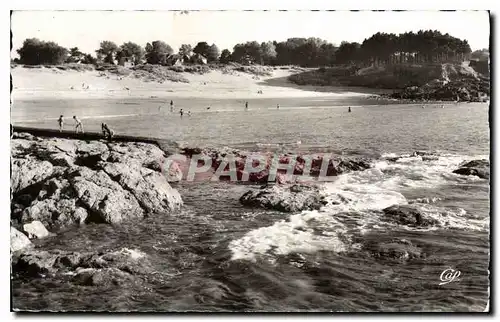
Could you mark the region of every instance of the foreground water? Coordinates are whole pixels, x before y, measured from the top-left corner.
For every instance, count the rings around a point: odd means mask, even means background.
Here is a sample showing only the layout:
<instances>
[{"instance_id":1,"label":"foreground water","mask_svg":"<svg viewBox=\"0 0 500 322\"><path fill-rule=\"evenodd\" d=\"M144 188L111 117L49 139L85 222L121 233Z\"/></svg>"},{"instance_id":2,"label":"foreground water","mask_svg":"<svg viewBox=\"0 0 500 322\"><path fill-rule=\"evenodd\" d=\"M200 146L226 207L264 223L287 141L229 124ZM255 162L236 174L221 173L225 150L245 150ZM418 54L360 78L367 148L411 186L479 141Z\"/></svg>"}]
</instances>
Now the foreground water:
<instances>
[{"instance_id":1,"label":"foreground water","mask_svg":"<svg viewBox=\"0 0 500 322\"><path fill-rule=\"evenodd\" d=\"M189 146L231 146L252 150L279 148L298 152L323 151L372 156L373 169L339 176L336 181L324 184L324 192L330 199L341 195L348 202L312 211L290 214L244 208L237 199L252 186L223 183L179 183L176 187L184 198L185 206L181 212L169 215L160 214L141 221L118 226L90 225L59 233L57 237L36 241L42 248L78 251L106 251L127 248L145 254L156 272L144 279L143 284L124 287L76 286L62 276L25 280L13 280L13 308L43 310L140 310L165 311L178 310L231 311L235 310L258 311L484 311L488 299L489 233L489 184L487 180L456 175L451 172L465 160L489 157L488 106L484 104L430 105L425 108L420 105L355 106L350 114L342 102L304 100L281 102L279 111L274 100L252 101L247 112L233 102L200 102L184 108L192 111L192 116L181 119L166 106L158 113L158 102L154 100L142 102L126 101L16 102L12 110L13 120L19 124L52 127L55 121L37 111L51 112L44 104L51 104L56 115L84 114L87 129L97 129L103 119L119 132L167 138ZM420 248L425 255L422 259L404 262L373 258L363 251L363 245L388 240L404 237ZM384 221L379 210L391 205L412 203L441 223L441 227L414 229ZM405 154L416 150L434 151L437 158L431 160L410 156L401 158L395 163L386 161L386 157ZM441 272L450 267L461 271L461 280L439 286ZM207 111L204 105L221 106ZM85 106L90 106L93 112L86 112Z\"/></svg>"}]
</instances>

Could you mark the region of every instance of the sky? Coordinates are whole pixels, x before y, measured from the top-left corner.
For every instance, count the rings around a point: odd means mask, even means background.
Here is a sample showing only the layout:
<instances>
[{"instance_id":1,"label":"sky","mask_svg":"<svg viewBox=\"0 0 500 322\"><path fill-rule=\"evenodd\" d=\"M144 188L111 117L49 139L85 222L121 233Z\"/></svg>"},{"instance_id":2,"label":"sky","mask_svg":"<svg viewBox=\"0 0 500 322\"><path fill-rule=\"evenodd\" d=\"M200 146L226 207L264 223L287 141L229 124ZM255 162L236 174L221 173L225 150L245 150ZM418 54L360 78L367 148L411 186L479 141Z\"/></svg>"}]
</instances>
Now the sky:
<instances>
[{"instance_id":1,"label":"sky","mask_svg":"<svg viewBox=\"0 0 500 322\"><path fill-rule=\"evenodd\" d=\"M183 44L190 44L194 47L200 41L216 44L220 50L227 48L231 50L235 44L255 40L259 42L276 40L283 41L292 37L318 37L338 45L343 41L360 42L377 32L398 33L428 29L438 30L456 37L468 40L472 50L488 48L490 30L488 13L484 11L459 11L451 12L429 11L384 12L362 11L356 12L342 11L189 11L187 14L173 11L15 11L11 18L12 38L14 50L20 48L25 38L36 38L46 41L53 41L64 47L77 47L84 52L94 54L101 40L110 40L119 45L130 40L143 46L155 40L163 40L176 50Z\"/></svg>"}]
</instances>

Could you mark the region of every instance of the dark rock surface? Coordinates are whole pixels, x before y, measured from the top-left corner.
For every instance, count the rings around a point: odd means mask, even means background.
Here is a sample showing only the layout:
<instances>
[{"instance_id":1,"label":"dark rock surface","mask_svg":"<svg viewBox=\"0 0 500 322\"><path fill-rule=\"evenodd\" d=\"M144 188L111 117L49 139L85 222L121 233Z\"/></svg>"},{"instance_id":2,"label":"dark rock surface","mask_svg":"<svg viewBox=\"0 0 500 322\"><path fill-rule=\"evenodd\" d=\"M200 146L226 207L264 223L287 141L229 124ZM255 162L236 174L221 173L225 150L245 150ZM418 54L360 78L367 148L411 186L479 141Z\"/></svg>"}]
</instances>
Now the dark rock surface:
<instances>
[{"instance_id":1,"label":"dark rock surface","mask_svg":"<svg viewBox=\"0 0 500 322\"><path fill-rule=\"evenodd\" d=\"M361 171L371 167L371 159L355 157L350 158L331 155L327 155L323 156L319 155L306 161L308 156L302 155L280 154L276 154L272 152L263 152L256 155L250 152L227 148L214 149L184 148L182 154L190 158L196 155L201 155L212 161L211 162L210 176L222 166L220 170L229 171L233 163L235 166L237 181L244 181L260 183L274 182L283 183L295 183L297 178L291 177L292 171L294 176L309 176L316 178L321 175L328 176L334 176L353 171ZM272 170L276 163L282 165L289 164L294 161L293 170L286 173L286 169L277 169L275 177L271 176ZM230 176L219 176L220 180L231 180ZM262 169L256 172L249 171L251 167ZM322 169L323 161L327 165ZM197 166L201 167L202 163Z\"/></svg>"},{"instance_id":2,"label":"dark rock surface","mask_svg":"<svg viewBox=\"0 0 500 322\"><path fill-rule=\"evenodd\" d=\"M473 160L462 165L457 169L452 172L454 173L464 175L474 175L484 179L489 179L490 177L490 164L488 160Z\"/></svg>"},{"instance_id":3,"label":"dark rock surface","mask_svg":"<svg viewBox=\"0 0 500 322\"><path fill-rule=\"evenodd\" d=\"M124 248L117 251L97 253L85 252L85 253L61 251L55 250L50 251L36 250L21 250L17 253L15 253L12 262L12 267L13 273L24 276L35 277L40 277L47 274L60 274L73 275L77 283L94 285L104 283L103 279L106 279L108 275L119 278L126 278L131 276L148 274L152 272L151 266L145 254L137 251Z\"/></svg>"},{"instance_id":4,"label":"dark rock surface","mask_svg":"<svg viewBox=\"0 0 500 322\"><path fill-rule=\"evenodd\" d=\"M243 205L255 207L259 207L286 212L294 212L304 210L318 209L327 203L324 197L321 193L318 187L314 186L300 185L296 184L294 185L279 185L265 186L258 190L251 190L245 193L240 199L240 201Z\"/></svg>"},{"instance_id":5,"label":"dark rock surface","mask_svg":"<svg viewBox=\"0 0 500 322\"><path fill-rule=\"evenodd\" d=\"M381 241L371 240L367 242L363 245L363 249L368 252L372 256L377 259L388 260L393 260L401 262L405 262L409 260L421 258L424 255L419 247L413 245L411 241L404 239L397 238L387 241Z\"/></svg>"},{"instance_id":6,"label":"dark rock surface","mask_svg":"<svg viewBox=\"0 0 500 322\"><path fill-rule=\"evenodd\" d=\"M395 223L409 226L420 227L425 227L438 225L439 223L436 219L432 218L419 210L417 206L413 205L393 205L393 206L383 209L384 214L386 219L390 221Z\"/></svg>"}]
</instances>

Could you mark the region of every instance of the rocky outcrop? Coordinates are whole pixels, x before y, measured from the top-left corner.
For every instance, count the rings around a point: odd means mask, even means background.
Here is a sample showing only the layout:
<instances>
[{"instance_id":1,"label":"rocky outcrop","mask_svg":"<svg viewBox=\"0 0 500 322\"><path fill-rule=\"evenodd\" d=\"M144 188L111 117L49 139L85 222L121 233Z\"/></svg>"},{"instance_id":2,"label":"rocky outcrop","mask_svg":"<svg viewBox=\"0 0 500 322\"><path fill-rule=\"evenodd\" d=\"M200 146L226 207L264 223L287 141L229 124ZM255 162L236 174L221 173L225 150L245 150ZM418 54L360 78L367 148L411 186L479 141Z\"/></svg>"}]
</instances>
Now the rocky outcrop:
<instances>
[{"instance_id":1,"label":"rocky outcrop","mask_svg":"<svg viewBox=\"0 0 500 322\"><path fill-rule=\"evenodd\" d=\"M33 158L27 158L25 159L13 159L11 165L11 187L12 193L17 193L22 190L28 187L42 182L46 179L52 175L53 169L53 165L49 162L45 161L41 161Z\"/></svg>"},{"instance_id":2,"label":"rocky outcrop","mask_svg":"<svg viewBox=\"0 0 500 322\"><path fill-rule=\"evenodd\" d=\"M112 163L105 165L104 170L114 181L119 183L124 189L132 194L138 202L143 210L149 213L161 212L173 210L179 208L182 203L181 195L167 183L165 176L158 172L139 166Z\"/></svg>"},{"instance_id":3,"label":"rocky outcrop","mask_svg":"<svg viewBox=\"0 0 500 322\"><path fill-rule=\"evenodd\" d=\"M23 231L27 234L29 239L38 238L44 238L49 236L50 234L48 230L45 227L40 221L34 221L30 223L28 223L23 225Z\"/></svg>"},{"instance_id":4,"label":"rocky outcrop","mask_svg":"<svg viewBox=\"0 0 500 322\"><path fill-rule=\"evenodd\" d=\"M24 224L33 221L39 221L48 228L61 227L89 222L117 224L125 220L141 218L150 213L166 213L178 209L182 204L182 199L178 192L170 186L162 172L162 165L165 159L165 153L152 143L88 141L54 138L41 138L19 134L11 141L12 149L12 219Z\"/></svg>"},{"instance_id":5,"label":"rocky outcrop","mask_svg":"<svg viewBox=\"0 0 500 322\"><path fill-rule=\"evenodd\" d=\"M145 254L141 253L140 251L123 248L122 250L102 253L94 253L88 252L84 253L53 250L52 251L30 250L23 251L15 255L12 261L12 270L14 274L32 277L40 277L49 274L53 275L58 274L72 275L74 283L86 285L98 285L113 282L113 280L128 280L133 279L133 276L148 274L152 272L151 265Z\"/></svg>"},{"instance_id":6,"label":"rocky outcrop","mask_svg":"<svg viewBox=\"0 0 500 322\"><path fill-rule=\"evenodd\" d=\"M474 175L484 179L489 179L490 177L490 164L488 160L473 160L462 165L457 169L452 172L458 174L463 175Z\"/></svg>"},{"instance_id":7,"label":"rocky outcrop","mask_svg":"<svg viewBox=\"0 0 500 322\"><path fill-rule=\"evenodd\" d=\"M459 101L478 102L484 102L489 99L490 91L490 87L489 80L485 78L464 77L459 79L453 80L448 82L440 81L431 82L423 86L414 86L406 87L403 91L388 95L389 97L397 99L422 100L447 101L456 101L458 97Z\"/></svg>"},{"instance_id":8,"label":"rocky outcrop","mask_svg":"<svg viewBox=\"0 0 500 322\"><path fill-rule=\"evenodd\" d=\"M309 210L318 209L327 203L324 197L320 192L319 188L315 186L301 185L296 184L291 186L279 185L265 186L258 190L251 190L247 192L240 198L240 202L244 205L254 207L259 207L286 212L295 212L305 210Z\"/></svg>"},{"instance_id":9,"label":"rocky outcrop","mask_svg":"<svg viewBox=\"0 0 500 322\"><path fill-rule=\"evenodd\" d=\"M393 206L383 209L384 216L386 220L399 224L404 225L416 227L422 227L435 226L439 224L438 220L435 219L427 215L423 212L415 205L393 205Z\"/></svg>"},{"instance_id":10,"label":"rocky outcrop","mask_svg":"<svg viewBox=\"0 0 500 322\"><path fill-rule=\"evenodd\" d=\"M11 252L15 252L24 249L32 247L32 244L28 237L16 229L12 227L10 229L10 246Z\"/></svg>"},{"instance_id":11,"label":"rocky outcrop","mask_svg":"<svg viewBox=\"0 0 500 322\"><path fill-rule=\"evenodd\" d=\"M364 243L363 248L366 251L373 257L380 260L394 260L400 262L405 262L409 260L421 258L424 254L420 248L414 245L409 240L396 238L389 241L385 241L371 240Z\"/></svg>"},{"instance_id":12,"label":"rocky outcrop","mask_svg":"<svg viewBox=\"0 0 500 322\"><path fill-rule=\"evenodd\" d=\"M255 153L228 148L214 149L185 148L182 153L191 159L194 155L201 155L211 161L210 175L217 171L217 169L227 171L231 169L229 163L234 163L236 171L236 176L238 181L244 181L260 183L274 182L283 183L294 183L298 181L296 176L309 176L313 178L320 176L326 176L330 177L353 171L361 171L371 167L371 163L369 159L363 158L348 158L325 154L326 155L318 155L307 161L308 156L302 155L283 154L279 155L271 152L262 152L255 156ZM293 162L293 171L288 172L284 169L277 169L276 176L270 177L271 170L277 163L284 166ZM219 180L230 180L231 176L220 176ZM261 169L256 172L249 171L251 167ZM226 165L223 169L219 169L222 165ZM306 165L310 162L309 167Z\"/></svg>"}]
</instances>

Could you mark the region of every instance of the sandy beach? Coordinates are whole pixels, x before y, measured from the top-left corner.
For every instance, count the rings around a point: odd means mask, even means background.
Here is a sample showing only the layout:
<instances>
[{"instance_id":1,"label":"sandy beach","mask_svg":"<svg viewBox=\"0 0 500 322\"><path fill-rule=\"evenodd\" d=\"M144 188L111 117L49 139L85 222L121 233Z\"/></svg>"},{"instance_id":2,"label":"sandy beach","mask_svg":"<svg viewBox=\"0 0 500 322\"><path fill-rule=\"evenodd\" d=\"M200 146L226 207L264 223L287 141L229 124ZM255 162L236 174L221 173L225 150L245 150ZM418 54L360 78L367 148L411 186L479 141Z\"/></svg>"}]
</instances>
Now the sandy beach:
<instances>
[{"instance_id":1,"label":"sandy beach","mask_svg":"<svg viewBox=\"0 0 500 322\"><path fill-rule=\"evenodd\" d=\"M228 75L217 69L203 75L184 72L177 74L188 79L189 83L167 81L163 83L147 81L131 76L120 76L110 73L104 76L98 71L82 71L68 70L64 71L53 68L26 68L19 66L11 69L13 86L12 99L17 100L48 99L102 99L125 98L162 98L173 97L188 98L192 97L212 99L242 99L308 97L320 97L337 98L355 97L359 98L377 93L375 90L336 87L332 88L308 86L296 86L288 81L287 77L298 71L275 69L272 76L257 76L247 73L235 71Z\"/></svg>"}]
</instances>

